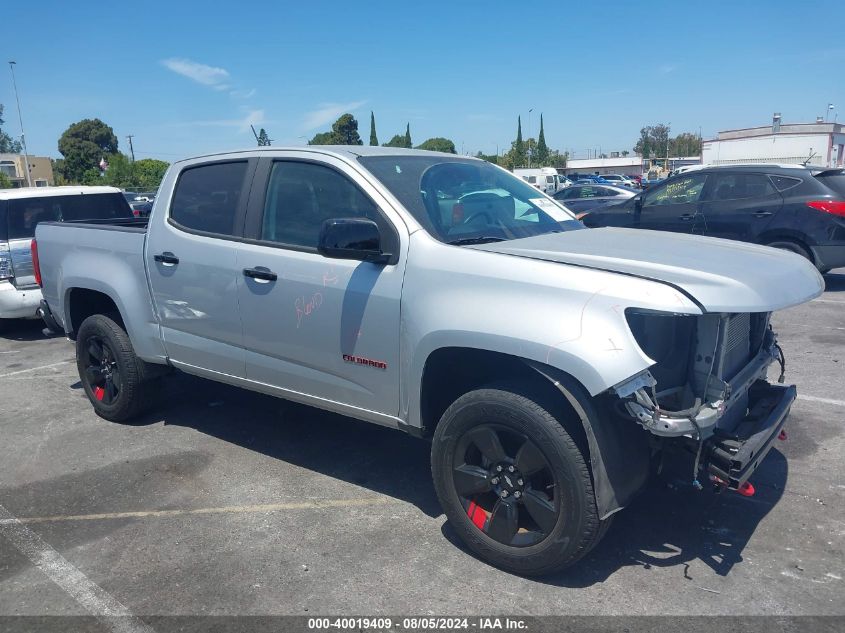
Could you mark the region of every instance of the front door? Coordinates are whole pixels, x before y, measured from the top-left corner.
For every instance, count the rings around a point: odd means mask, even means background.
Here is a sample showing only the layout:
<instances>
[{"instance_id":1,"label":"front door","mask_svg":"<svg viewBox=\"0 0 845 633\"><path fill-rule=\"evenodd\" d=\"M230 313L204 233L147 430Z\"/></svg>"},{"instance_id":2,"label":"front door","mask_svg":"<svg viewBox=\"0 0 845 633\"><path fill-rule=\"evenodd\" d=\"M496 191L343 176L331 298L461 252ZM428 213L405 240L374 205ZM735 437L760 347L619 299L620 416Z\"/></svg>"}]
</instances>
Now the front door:
<instances>
[{"instance_id":1,"label":"front door","mask_svg":"<svg viewBox=\"0 0 845 633\"><path fill-rule=\"evenodd\" d=\"M335 401L380 414L397 416L399 407L399 363L400 301L405 257L400 248L398 217L392 220L381 210L387 206L376 190L352 173L343 161L327 156L315 161L312 154L289 153L284 158L264 159L257 172L267 174L261 185L257 176L254 199L250 201L246 243L242 244L239 259L244 270L238 293L243 328L247 379L318 401ZM379 224L384 251L395 254L390 264L382 264L326 258L317 252L318 236L324 219L366 217Z\"/></svg>"},{"instance_id":2,"label":"front door","mask_svg":"<svg viewBox=\"0 0 845 633\"><path fill-rule=\"evenodd\" d=\"M643 195L636 224L637 228L685 233L703 233L703 221L700 211L700 201L707 177L705 174L691 174L676 177L647 190Z\"/></svg>"},{"instance_id":3,"label":"front door","mask_svg":"<svg viewBox=\"0 0 845 633\"><path fill-rule=\"evenodd\" d=\"M239 315L237 289L243 283L238 264L237 238L242 235L243 215L255 162L241 160L189 166L179 173L165 221L158 212L149 227L145 257L155 307L168 357L175 363L243 378L245 372L242 329ZM164 199L155 204L168 204Z\"/></svg>"}]
</instances>

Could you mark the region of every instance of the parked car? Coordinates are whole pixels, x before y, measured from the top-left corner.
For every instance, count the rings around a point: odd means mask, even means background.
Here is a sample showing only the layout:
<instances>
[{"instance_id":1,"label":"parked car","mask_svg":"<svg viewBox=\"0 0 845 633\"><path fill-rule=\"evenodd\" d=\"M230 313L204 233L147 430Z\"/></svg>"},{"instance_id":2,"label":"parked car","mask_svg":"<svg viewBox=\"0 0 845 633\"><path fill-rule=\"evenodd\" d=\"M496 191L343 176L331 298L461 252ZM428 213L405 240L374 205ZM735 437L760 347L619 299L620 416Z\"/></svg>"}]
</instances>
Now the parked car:
<instances>
[{"instance_id":1,"label":"parked car","mask_svg":"<svg viewBox=\"0 0 845 633\"><path fill-rule=\"evenodd\" d=\"M620 204L597 209L582 219L589 226L622 226L697 234L763 244L797 253L810 261L822 272L845 265L845 170L757 164L709 167L689 171L669 179Z\"/></svg>"},{"instance_id":2,"label":"parked car","mask_svg":"<svg viewBox=\"0 0 845 633\"><path fill-rule=\"evenodd\" d=\"M549 167L542 167L540 168L517 168L513 170L514 175L521 177L527 182L531 184L545 193L552 194L568 186L563 182L564 178L553 168Z\"/></svg>"},{"instance_id":3,"label":"parked car","mask_svg":"<svg viewBox=\"0 0 845 633\"><path fill-rule=\"evenodd\" d=\"M520 574L545 574L572 564L591 550L606 531L613 514L631 501L664 451L678 454L689 481L752 494L747 482L781 432L796 393L794 386L766 382L766 368L781 356L769 320L771 312L810 300L823 292L823 279L810 264L793 254L716 239L613 228L589 230L552 199L500 167L467 157L389 147L258 148L179 161L169 166L147 227L43 223L35 231L45 317L74 340L81 385L97 414L110 421L130 420L149 404L154 381L172 368L430 438L435 491L455 532L480 558Z\"/></svg>"},{"instance_id":4,"label":"parked car","mask_svg":"<svg viewBox=\"0 0 845 633\"><path fill-rule=\"evenodd\" d=\"M633 180L627 176L616 174L605 174L601 176L609 183L614 185L627 187L632 188L638 187L634 180Z\"/></svg>"},{"instance_id":5,"label":"parked car","mask_svg":"<svg viewBox=\"0 0 845 633\"><path fill-rule=\"evenodd\" d=\"M634 191L627 188L610 185L576 184L557 193L552 196L563 204L570 210L577 214L593 210L604 205L621 202L636 195Z\"/></svg>"},{"instance_id":6,"label":"parked car","mask_svg":"<svg viewBox=\"0 0 845 633\"><path fill-rule=\"evenodd\" d=\"M575 179L575 184L582 183L611 184L610 182L601 176L597 175L577 175Z\"/></svg>"},{"instance_id":7,"label":"parked car","mask_svg":"<svg viewBox=\"0 0 845 633\"><path fill-rule=\"evenodd\" d=\"M30 245L38 223L44 221L113 220L133 216L119 189L108 187L77 187L37 187L0 190L0 329L9 319L24 318L35 318L41 299L41 293L34 275Z\"/></svg>"},{"instance_id":8,"label":"parked car","mask_svg":"<svg viewBox=\"0 0 845 633\"><path fill-rule=\"evenodd\" d=\"M128 202L128 204L132 212L135 217L148 217L152 209L153 203L152 201L140 200L133 200Z\"/></svg>"}]
</instances>

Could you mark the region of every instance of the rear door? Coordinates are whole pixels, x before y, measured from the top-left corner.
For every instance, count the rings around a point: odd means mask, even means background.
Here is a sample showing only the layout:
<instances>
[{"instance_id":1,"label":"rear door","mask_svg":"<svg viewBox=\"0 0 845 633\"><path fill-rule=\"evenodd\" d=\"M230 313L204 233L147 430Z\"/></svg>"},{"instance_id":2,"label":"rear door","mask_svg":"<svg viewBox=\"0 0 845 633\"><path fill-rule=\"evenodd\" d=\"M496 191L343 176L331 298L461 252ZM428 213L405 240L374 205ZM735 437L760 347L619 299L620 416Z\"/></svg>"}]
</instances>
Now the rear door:
<instances>
[{"instance_id":1,"label":"rear door","mask_svg":"<svg viewBox=\"0 0 845 633\"><path fill-rule=\"evenodd\" d=\"M701 208L705 235L735 240L755 242L776 217L783 205L782 197L766 174L742 172L727 171L711 173Z\"/></svg>"},{"instance_id":2,"label":"rear door","mask_svg":"<svg viewBox=\"0 0 845 633\"><path fill-rule=\"evenodd\" d=\"M402 220L388 215L388 203L341 160L327 155L315 161L313 153L289 153L283 157L262 159L249 209L246 241L241 247L238 300L243 321L248 379L324 401L335 401L380 414L397 416L399 404L400 301L407 240L401 241L397 229ZM384 251L395 255L388 264L326 258L317 252L318 233L325 219L362 217L374 220L380 226ZM268 279L246 277L249 270L264 271Z\"/></svg>"},{"instance_id":3,"label":"rear door","mask_svg":"<svg viewBox=\"0 0 845 633\"><path fill-rule=\"evenodd\" d=\"M154 221L149 225L145 257L154 305L161 327L162 338L169 358L175 363L238 377L245 376L242 328L238 308L238 286L243 283L238 260L238 240L242 238L244 214L256 161L243 159L190 163L177 174L167 176L176 179L171 200L158 198L156 205L167 206L154 214ZM165 183L162 190L168 190L173 184Z\"/></svg>"},{"instance_id":4,"label":"rear door","mask_svg":"<svg viewBox=\"0 0 845 633\"><path fill-rule=\"evenodd\" d=\"M707 174L696 173L688 175L681 175L648 189L642 196L642 204L638 206L637 220L635 224L637 228L685 233L703 233L703 221L700 210L702 196L707 179Z\"/></svg>"}]
</instances>

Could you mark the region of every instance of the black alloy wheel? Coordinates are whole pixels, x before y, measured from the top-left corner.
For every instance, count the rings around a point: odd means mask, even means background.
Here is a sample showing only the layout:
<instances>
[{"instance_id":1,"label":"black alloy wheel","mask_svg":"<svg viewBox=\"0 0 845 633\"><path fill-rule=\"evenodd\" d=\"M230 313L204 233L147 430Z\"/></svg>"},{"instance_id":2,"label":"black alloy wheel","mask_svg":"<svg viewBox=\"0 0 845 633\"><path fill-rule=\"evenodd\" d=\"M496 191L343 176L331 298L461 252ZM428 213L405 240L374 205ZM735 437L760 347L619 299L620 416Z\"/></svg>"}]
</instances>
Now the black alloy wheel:
<instances>
[{"instance_id":1,"label":"black alloy wheel","mask_svg":"<svg viewBox=\"0 0 845 633\"><path fill-rule=\"evenodd\" d=\"M115 354L108 342L101 337L95 335L87 338L85 347L86 351L84 376L94 398L98 401L108 405L113 404L118 398L122 388L121 376Z\"/></svg>"},{"instance_id":2,"label":"black alloy wheel","mask_svg":"<svg viewBox=\"0 0 845 633\"><path fill-rule=\"evenodd\" d=\"M453 464L452 478L455 490L465 511L475 526L494 540L511 547L524 547L534 545L545 539L553 531L561 512L561 501L557 495L553 471L546 458L534 442L524 435L494 424L481 424L465 434L456 445Z\"/></svg>"}]
</instances>

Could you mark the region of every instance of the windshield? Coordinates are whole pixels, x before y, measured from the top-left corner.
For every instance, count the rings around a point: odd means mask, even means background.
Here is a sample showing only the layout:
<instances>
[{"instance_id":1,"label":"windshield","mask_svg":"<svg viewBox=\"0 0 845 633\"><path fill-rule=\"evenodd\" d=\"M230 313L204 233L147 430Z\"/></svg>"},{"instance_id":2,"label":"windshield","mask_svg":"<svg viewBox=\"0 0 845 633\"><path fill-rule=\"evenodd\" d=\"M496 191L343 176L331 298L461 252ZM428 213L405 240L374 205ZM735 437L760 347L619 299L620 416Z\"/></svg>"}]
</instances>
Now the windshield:
<instances>
[{"instance_id":1,"label":"windshield","mask_svg":"<svg viewBox=\"0 0 845 633\"><path fill-rule=\"evenodd\" d=\"M433 237L448 243L469 243L473 241L492 241L516 239L547 233L585 228L565 208L539 193L537 189L519 178L484 161L457 158L449 160L439 156L359 156L359 161L390 190Z\"/></svg>"}]
</instances>

